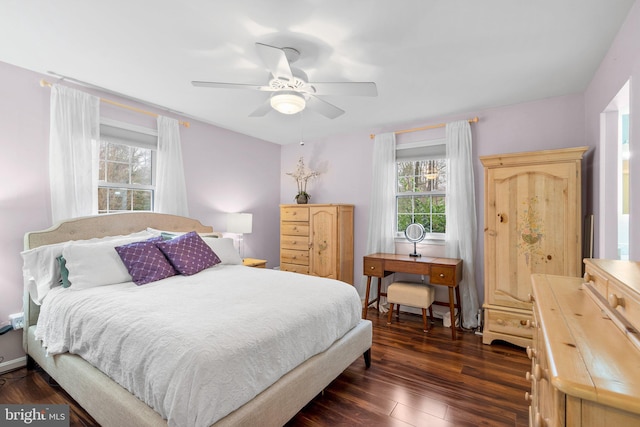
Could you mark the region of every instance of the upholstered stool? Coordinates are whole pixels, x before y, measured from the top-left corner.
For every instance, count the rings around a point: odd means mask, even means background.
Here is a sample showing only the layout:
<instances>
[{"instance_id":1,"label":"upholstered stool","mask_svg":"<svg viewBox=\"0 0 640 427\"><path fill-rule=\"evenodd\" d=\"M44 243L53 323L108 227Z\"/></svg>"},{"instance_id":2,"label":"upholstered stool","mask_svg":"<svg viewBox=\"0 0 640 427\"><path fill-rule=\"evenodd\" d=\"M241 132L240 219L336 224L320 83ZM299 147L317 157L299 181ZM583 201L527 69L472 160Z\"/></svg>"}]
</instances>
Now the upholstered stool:
<instances>
[{"instance_id":1,"label":"upholstered stool","mask_svg":"<svg viewBox=\"0 0 640 427\"><path fill-rule=\"evenodd\" d=\"M433 318L432 304L435 299L435 288L430 285L422 283L399 281L389 285L387 291L387 299L390 305L388 317L388 324L391 324L394 304L397 305L398 317L400 305L403 305L420 308L422 309L424 332L428 332L429 328L426 313L428 307L430 317Z\"/></svg>"}]
</instances>

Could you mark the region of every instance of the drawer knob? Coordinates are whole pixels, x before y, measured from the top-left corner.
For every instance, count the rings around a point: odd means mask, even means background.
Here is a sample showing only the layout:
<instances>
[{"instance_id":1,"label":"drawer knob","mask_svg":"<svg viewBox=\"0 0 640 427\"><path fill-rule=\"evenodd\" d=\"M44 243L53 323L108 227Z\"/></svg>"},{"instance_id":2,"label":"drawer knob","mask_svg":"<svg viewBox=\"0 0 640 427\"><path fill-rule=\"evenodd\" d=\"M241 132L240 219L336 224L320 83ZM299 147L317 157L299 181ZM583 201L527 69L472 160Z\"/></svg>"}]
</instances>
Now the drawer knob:
<instances>
[{"instance_id":1,"label":"drawer knob","mask_svg":"<svg viewBox=\"0 0 640 427\"><path fill-rule=\"evenodd\" d=\"M537 323L536 322L529 319L525 321L525 323L528 328L535 328L537 327Z\"/></svg>"},{"instance_id":2,"label":"drawer knob","mask_svg":"<svg viewBox=\"0 0 640 427\"><path fill-rule=\"evenodd\" d=\"M506 322L502 319L498 319L497 318L496 323L500 325L504 325L505 323Z\"/></svg>"},{"instance_id":3,"label":"drawer knob","mask_svg":"<svg viewBox=\"0 0 640 427\"><path fill-rule=\"evenodd\" d=\"M529 346L527 346L526 351L527 355L529 359L532 359L536 357L536 350L533 348Z\"/></svg>"},{"instance_id":4,"label":"drawer knob","mask_svg":"<svg viewBox=\"0 0 640 427\"><path fill-rule=\"evenodd\" d=\"M585 272L583 277L585 282L589 282L593 281L593 276L587 272Z\"/></svg>"},{"instance_id":5,"label":"drawer knob","mask_svg":"<svg viewBox=\"0 0 640 427\"><path fill-rule=\"evenodd\" d=\"M372 266L371 265L370 270L375 270L375 268L376 267Z\"/></svg>"},{"instance_id":6,"label":"drawer knob","mask_svg":"<svg viewBox=\"0 0 640 427\"><path fill-rule=\"evenodd\" d=\"M440 273L439 276L440 278L444 278L445 277L444 273Z\"/></svg>"},{"instance_id":7,"label":"drawer knob","mask_svg":"<svg viewBox=\"0 0 640 427\"><path fill-rule=\"evenodd\" d=\"M532 402L533 400L533 395L528 392L525 392L525 400L528 402Z\"/></svg>"},{"instance_id":8,"label":"drawer knob","mask_svg":"<svg viewBox=\"0 0 640 427\"><path fill-rule=\"evenodd\" d=\"M608 297L608 301L611 307L615 309L616 308L620 306L620 307L624 307L624 298L620 297L618 297L615 293L611 293Z\"/></svg>"},{"instance_id":9,"label":"drawer knob","mask_svg":"<svg viewBox=\"0 0 640 427\"><path fill-rule=\"evenodd\" d=\"M528 294L529 303L530 302L532 303L535 302L535 299L533 295L532 294Z\"/></svg>"},{"instance_id":10,"label":"drawer knob","mask_svg":"<svg viewBox=\"0 0 640 427\"><path fill-rule=\"evenodd\" d=\"M539 381L546 377L544 370L541 368L539 364L536 364L533 371L533 376L536 381Z\"/></svg>"}]
</instances>

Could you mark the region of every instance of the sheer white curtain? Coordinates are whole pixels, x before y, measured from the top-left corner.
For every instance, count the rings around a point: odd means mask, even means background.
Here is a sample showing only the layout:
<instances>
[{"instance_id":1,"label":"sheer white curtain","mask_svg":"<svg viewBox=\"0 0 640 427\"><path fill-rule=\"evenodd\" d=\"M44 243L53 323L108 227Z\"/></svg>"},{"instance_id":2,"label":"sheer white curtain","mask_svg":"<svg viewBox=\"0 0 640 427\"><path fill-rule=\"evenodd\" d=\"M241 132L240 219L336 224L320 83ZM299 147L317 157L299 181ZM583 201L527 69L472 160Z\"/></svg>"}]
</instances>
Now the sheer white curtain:
<instances>
[{"instance_id":1,"label":"sheer white curtain","mask_svg":"<svg viewBox=\"0 0 640 427\"><path fill-rule=\"evenodd\" d=\"M377 134L374 141L371 198L366 253L368 254L380 252L385 253L395 253L394 233L395 197L395 164L396 144L395 133ZM372 292L377 292L377 287L372 287ZM387 301L381 301L381 308L383 303Z\"/></svg>"},{"instance_id":2,"label":"sheer white curtain","mask_svg":"<svg viewBox=\"0 0 640 427\"><path fill-rule=\"evenodd\" d=\"M447 157L449 161L448 187L446 201L446 257L459 258L463 260L463 279L460 286L463 322L462 326L466 328L474 328L478 326L477 317L479 306L475 277L474 259L477 237L477 225L472 150L472 139L469 121L460 121L447 124L446 128L447 148Z\"/></svg>"},{"instance_id":3,"label":"sheer white curtain","mask_svg":"<svg viewBox=\"0 0 640 427\"><path fill-rule=\"evenodd\" d=\"M154 211L157 212L177 215L188 216L188 211L186 190L179 129L179 122L174 119L162 116L158 116L157 120L158 132L158 142L156 168L156 185L154 205Z\"/></svg>"},{"instance_id":4,"label":"sheer white curtain","mask_svg":"<svg viewBox=\"0 0 640 427\"><path fill-rule=\"evenodd\" d=\"M97 194L98 178L99 98L71 88L55 84L51 87L50 104L50 123L49 166L52 219L53 223L69 218L97 214L98 206Z\"/></svg>"}]
</instances>

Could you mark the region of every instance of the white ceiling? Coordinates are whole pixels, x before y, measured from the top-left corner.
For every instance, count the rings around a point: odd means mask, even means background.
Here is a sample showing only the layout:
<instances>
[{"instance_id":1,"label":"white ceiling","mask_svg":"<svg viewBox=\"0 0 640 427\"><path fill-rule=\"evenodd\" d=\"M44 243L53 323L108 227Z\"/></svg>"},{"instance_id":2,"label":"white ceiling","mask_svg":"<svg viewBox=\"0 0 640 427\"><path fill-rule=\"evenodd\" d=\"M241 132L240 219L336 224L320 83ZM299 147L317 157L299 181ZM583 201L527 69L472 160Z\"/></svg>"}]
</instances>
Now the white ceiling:
<instances>
[{"instance_id":1,"label":"white ceiling","mask_svg":"<svg viewBox=\"0 0 640 427\"><path fill-rule=\"evenodd\" d=\"M432 118L584 91L635 0L351 0L236 0L232 1L124 0L1 0L0 5L0 61L42 73L53 72L133 98L164 107L202 121L279 144L313 140L353 132L373 132L402 124L429 124ZM347 112L333 121L309 110L291 117L272 111L260 119L247 116L270 96L266 92L192 87L191 80L260 84L266 84L270 76L257 54L255 42L298 49L302 54L296 65L307 73L311 81L375 81L378 89L377 98L330 96L322 98Z\"/></svg>"}]
</instances>

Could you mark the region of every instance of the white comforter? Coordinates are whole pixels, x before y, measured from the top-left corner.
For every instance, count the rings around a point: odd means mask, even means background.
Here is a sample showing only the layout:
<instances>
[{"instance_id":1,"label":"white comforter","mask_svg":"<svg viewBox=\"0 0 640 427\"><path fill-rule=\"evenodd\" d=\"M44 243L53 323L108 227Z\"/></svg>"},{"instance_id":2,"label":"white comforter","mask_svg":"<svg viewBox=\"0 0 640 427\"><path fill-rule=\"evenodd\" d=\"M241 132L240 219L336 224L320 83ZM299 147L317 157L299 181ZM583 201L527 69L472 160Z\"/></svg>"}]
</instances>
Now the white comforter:
<instances>
[{"instance_id":1,"label":"white comforter","mask_svg":"<svg viewBox=\"0 0 640 427\"><path fill-rule=\"evenodd\" d=\"M142 286L127 283L76 291L58 288L48 294L42 305L36 334L51 355L68 351L79 355L141 399L167 419L170 426L208 426L244 404L308 358L325 350L360 321L361 301L354 287L342 282L285 272L232 265L219 265L190 277L176 276Z\"/></svg>"}]
</instances>

